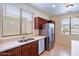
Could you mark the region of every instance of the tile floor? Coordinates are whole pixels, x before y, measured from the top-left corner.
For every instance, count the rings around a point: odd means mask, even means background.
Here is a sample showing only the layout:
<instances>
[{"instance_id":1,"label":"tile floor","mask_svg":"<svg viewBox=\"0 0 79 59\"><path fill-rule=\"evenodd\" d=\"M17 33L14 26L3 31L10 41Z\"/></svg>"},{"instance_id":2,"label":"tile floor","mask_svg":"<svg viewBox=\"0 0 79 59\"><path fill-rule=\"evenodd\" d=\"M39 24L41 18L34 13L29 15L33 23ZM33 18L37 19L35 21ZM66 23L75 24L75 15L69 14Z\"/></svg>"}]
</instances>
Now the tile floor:
<instances>
[{"instance_id":1,"label":"tile floor","mask_svg":"<svg viewBox=\"0 0 79 59\"><path fill-rule=\"evenodd\" d=\"M57 44L55 44L53 49L49 51L45 51L42 55L41 53L41 56L70 56L70 52L71 54L69 47Z\"/></svg>"}]
</instances>

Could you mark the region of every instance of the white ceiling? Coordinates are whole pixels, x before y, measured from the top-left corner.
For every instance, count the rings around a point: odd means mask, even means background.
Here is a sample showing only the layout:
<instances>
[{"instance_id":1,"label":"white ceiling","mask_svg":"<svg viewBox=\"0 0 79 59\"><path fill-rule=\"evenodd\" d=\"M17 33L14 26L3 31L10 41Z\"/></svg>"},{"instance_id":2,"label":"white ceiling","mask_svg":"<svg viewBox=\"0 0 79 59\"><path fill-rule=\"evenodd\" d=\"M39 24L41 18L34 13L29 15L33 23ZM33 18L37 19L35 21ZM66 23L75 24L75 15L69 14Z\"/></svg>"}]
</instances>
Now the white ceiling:
<instances>
[{"instance_id":1,"label":"white ceiling","mask_svg":"<svg viewBox=\"0 0 79 59\"><path fill-rule=\"evenodd\" d=\"M74 8L69 9L66 7L67 3L35 3L30 3L31 6L40 10L43 12L44 12L51 16L55 15L59 15L68 13L68 11L77 12L79 12L79 3L75 3L73 7ZM53 8L52 7L52 6L53 4L57 6Z\"/></svg>"}]
</instances>

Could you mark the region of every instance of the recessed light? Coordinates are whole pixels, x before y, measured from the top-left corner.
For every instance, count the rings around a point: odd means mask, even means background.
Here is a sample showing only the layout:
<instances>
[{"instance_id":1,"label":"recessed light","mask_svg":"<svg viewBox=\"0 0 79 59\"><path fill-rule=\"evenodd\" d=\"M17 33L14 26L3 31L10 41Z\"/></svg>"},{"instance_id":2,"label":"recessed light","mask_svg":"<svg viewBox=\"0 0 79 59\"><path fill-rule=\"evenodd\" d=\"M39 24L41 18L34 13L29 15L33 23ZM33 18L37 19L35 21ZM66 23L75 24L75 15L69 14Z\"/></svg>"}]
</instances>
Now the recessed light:
<instances>
[{"instance_id":1,"label":"recessed light","mask_svg":"<svg viewBox=\"0 0 79 59\"><path fill-rule=\"evenodd\" d=\"M67 8L71 8L75 5L71 4L66 5Z\"/></svg>"},{"instance_id":2,"label":"recessed light","mask_svg":"<svg viewBox=\"0 0 79 59\"><path fill-rule=\"evenodd\" d=\"M57 6L56 5L52 5L53 8Z\"/></svg>"}]
</instances>

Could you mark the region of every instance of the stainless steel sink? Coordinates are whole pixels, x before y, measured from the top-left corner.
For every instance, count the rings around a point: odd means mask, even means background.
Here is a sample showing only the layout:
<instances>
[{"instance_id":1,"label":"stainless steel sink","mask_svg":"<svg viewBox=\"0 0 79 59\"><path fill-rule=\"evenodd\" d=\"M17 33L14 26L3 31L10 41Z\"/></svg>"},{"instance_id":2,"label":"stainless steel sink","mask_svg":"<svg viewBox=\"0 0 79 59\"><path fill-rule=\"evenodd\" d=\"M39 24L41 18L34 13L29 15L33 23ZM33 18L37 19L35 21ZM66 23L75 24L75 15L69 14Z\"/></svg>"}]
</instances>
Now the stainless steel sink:
<instances>
[{"instance_id":1,"label":"stainless steel sink","mask_svg":"<svg viewBox=\"0 0 79 59\"><path fill-rule=\"evenodd\" d=\"M35 39L33 38L27 38L29 39L24 39L18 41L20 42L25 42L30 41Z\"/></svg>"}]
</instances>

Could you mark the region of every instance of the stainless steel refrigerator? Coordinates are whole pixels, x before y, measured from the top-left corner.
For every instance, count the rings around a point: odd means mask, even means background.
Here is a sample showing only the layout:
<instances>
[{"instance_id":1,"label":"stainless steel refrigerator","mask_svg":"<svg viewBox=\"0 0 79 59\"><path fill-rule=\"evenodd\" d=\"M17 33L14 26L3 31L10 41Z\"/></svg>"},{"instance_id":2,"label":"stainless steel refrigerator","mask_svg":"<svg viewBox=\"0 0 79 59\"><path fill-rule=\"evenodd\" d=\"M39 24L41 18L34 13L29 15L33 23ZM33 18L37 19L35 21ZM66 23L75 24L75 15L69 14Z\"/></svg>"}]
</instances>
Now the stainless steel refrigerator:
<instances>
[{"instance_id":1,"label":"stainless steel refrigerator","mask_svg":"<svg viewBox=\"0 0 79 59\"><path fill-rule=\"evenodd\" d=\"M39 34L42 35L48 36L47 37L46 44L46 48L47 50L51 50L53 48L55 40L55 25L52 23L46 23L45 25L44 23L42 30L40 30Z\"/></svg>"}]
</instances>

